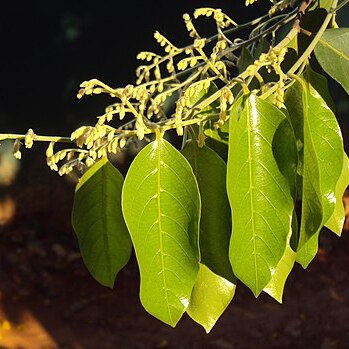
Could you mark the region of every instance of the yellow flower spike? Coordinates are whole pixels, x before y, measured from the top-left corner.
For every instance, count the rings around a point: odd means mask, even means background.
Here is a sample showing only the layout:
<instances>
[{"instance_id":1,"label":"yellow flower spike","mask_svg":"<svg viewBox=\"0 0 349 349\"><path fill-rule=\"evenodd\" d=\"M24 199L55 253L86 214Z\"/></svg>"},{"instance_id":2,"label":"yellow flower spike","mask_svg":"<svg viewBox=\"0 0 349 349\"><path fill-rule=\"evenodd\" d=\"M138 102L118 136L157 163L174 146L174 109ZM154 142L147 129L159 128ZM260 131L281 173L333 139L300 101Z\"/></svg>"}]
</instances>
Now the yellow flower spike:
<instances>
[{"instance_id":1,"label":"yellow flower spike","mask_svg":"<svg viewBox=\"0 0 349 349\"><path fill-rule=\"evenodd\" d=\"M115 154L118 152L119 143L119 139L118 138L114 138L110 144L111 148L111 152Z\"/></svg>"},{"instance_id":2,"label":"yellow flower spike","mask_svg":"<svg viewBox=\"0 0 349 349\"><path fill-rule=\"evenodd\" d=\"M51 170L56 171L58 171L58 166L55 164L53 163L49 165Z\"/></svg>"},{"instance_id":3,"label":"yellow flower spike","mask_svg":"<svg viewBox=\"0 0 349 349\"><path fill-rule=\"evenodd\" d=\"M63 160L67 154L67 152L66 151L62 151L60 152L59 153L59 160Z\"/></svg>"},{"instance_id":4,"label":"yellow flower spike","mask_svg":"<svg viewBox=\"0 0 349 349\"><path fill-rule=\"evenodd\" d=\"M54 153L53 149L55 144L55 142L50 142L46 151L46 157L48 158L52 157Z\"/></svg>"},{"instance_id":5,"label":"yellow flower spike","mask_svg":"<svg viewBox=\"0 0 349 349\"><path fill-rule=\"evenodd\" d=\"M85 154L84 153L80 153L78 159L80 162L85 156Z\"/></svg>"},{"instance_id":6,"label":"yellow flower spike","mask_svg":"<svg viewBox=\"0 0 349 349\"><path fill-rule=\"evenodd\" d=\"M24 140L26 149L27 148L31 148L33 145L33 143L35 139L35 134L33 130L31 129L29 129L26 134Z\"/></svg>"},{"instance_id":7,"label":"yellow flower spike","mask_svg":"<svg viewBox=\"0 0 349 349\"><path fill-rule=\"evenodd\" d=\"M19 160L21 159L21 155L20 148L21 144L20 140L16 139L13 145L13 154L15 158Z\"/></svg>"},{"instance_id":8,"label":"yellow flower spike","mask_svg":"<svg viewBox=\"0 0 349 349\"><path fill-rule=\"evenodd\" d=\"M74 152L72 151L71 151L67 153L67 161L71 160L74 156Z\"/></svg>"},{"instance_id":9,"label":"yellow flower spike","mask_svg":"<svg viewBox=\"0 0 349 349\"><path fill-rule=\"evenodd\" d=\"M95 162L94 160L89 157L85 160L85 163L87 167L91 167Z\"/></svg>"},{"instance_id":10,"label":"yellow flower spike","mask_svg":"<svg viewBox=\"0 0 349 349\"><path fill-rule=\"evenodd\" d=\"M164 88L164 87L163 83L160 82L157 89L159 93L163 92Z\"/></svg>"},{"instance_id":11,"label":"yellow flower spike","mask_svg":"<svg viewBox=\"0 0 349 349\"><path fill-rule=\"evenodd\" d=\"M98 120L97 124L99 125L103 125L105 123L107 116L106 114L103 115L98 118Z\"/></svg>"},{"instance_id":12,"label":"yellow flower spike","mask_svg":"<svg viewBox=\"0 0 349 349\"><path fill-rule=\"evenodd\" d=\"M120 148L124 148L126 144L126 139L125 138L121 138L119 144Z\"/></svg>"},{"instance_id":13,"label":"yellow flower spike","mask_svg":"<svg viewBox=\"0 0 349 349\"><path fill-rule=\"evenodd\" d=\"M125 109L123 106L120 110L119 115L120 120L121 120L125 117L126 113Z\"/></svg>"},{"instance_id":14,"label":"yellow flower spike","mask_svg":"<svg viewBox=\"0 0 349 349\"><path fill-rule=\"evenodd\" d=\"M205 44L205 40L203 39L196 39L195 38L194 43L193 45L195 49L199 50L204 48Z\"/></svg>"},{"instance_id":15,"label":"yellow flower spike","mask_svg":"<svg viewBox=\"0 0 349 349\"><path fill-rule=\"evenodd\" d=\"M90 150L89 152L89 156L94 160L96 160L97 156L97 152L94 150Z\"/></svg>"},{"instance_id":16,"label":"yellow flower spike","mask_svg":"<svg viewBox=\"0 0 349 349\"><path fill-rule=\"evenodd\" d=\"M84 134L86 130L86 128L87 127L83 126L79 128L72 133L70 138L72 141L78 138Z\"/></svg>"},{"instance_id":17,"label":"yellow flower spike","mask_svg":"<svg viewBox=\"0 0 349 349\"><path fill-rule=\"evenodd\" d=\"M107 137L107 141L110 142L114 137L115 131L113 130L109 132Z\"/></svg>"}]
</instances>

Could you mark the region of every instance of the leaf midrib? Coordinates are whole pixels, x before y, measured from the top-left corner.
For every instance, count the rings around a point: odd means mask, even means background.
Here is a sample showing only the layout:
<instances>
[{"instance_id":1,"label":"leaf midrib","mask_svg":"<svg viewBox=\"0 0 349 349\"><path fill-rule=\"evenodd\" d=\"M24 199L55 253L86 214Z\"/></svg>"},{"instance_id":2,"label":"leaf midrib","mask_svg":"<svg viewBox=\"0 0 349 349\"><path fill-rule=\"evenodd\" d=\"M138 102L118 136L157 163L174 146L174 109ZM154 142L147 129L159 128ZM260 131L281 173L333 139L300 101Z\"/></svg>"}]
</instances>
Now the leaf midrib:
<instances>
[{"instance_id":1,"label":"leaf midrib","mask_svg":"<svg viewBox=\"0 0 349 349\"><path fill-rule=\"evenodd\" d=\"M258 289L258 283L257 266L256 243L256 236L254 218L253 192L253 188L252 167L252 156L251 135L251 131L252 133L250 121L251 116L250 103L249 101L248 105L246 117L247 121L247 127L248 133L247 131L248 139L248 151L249 157L248 155L249 167L249 180L250 194L249 196L250 200L251 218L252 232L253 250L253 254L255 274L255 294L257 293Z\"/></svg>"},{"instance_id":2,"label":"leaf midrib","mask_svg":"<svg viewBox=\"0 0 349 349\"><path fill-rule=\"evenodd\" d=\"M348 56L342 52L337 49L328 42L321 39L319 41L320 43L328 48L341 57L348 61L349 61L349 56Z\"/></svg>"},{"instance_id":3,"label":"leaf midrib","mask_svg":"<svg viewBox=\"0 0 349 349\"><path fill-rule=\"evenodd\" d=\"M156 154L157 166L157 207L159 235L160 253L161 259L161 263L163 282L165 294L166 303L169 317L171 323L173 324L173 320L169 306L168 295L168 291L165 273L166 269L165 268L164 256L163 247L162 224L161 219L162 215L161 214L161 162L161 152L162 142L163 141L159 140L157 146Z\"/></svg>"}]
</instances>

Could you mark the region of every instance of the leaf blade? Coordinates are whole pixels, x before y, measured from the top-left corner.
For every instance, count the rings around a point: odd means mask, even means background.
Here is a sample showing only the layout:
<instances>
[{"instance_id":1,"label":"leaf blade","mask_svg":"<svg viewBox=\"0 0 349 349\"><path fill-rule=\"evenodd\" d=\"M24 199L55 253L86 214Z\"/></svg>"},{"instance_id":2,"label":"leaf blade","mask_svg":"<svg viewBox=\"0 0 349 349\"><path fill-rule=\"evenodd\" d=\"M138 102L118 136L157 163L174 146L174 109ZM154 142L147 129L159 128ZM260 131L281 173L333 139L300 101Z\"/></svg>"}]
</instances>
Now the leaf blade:
<instances>
[{"instance_id":1,"label":"leaf blade","mask_svg":"<svg viewBox=\"0 0 349 349\"><path fill-rule=\"evenodd\" d=\"M324 225L331 230L340 237L341 235L345 219L345 209L342 200L343 194L345 190L349 184L349 161L348 156L344 154L343 162L343 166L341 174L336 186L335 194L336 200L336 205L332 215Z\"/></svg>"},{"instance_id":2,"label":"leaf blade","mask_svg":"<svg viewBox=\"0 0 349 349\"><path fill-rule=\"evenodd\" d=\"M281 172L274 157L272 142L278 128L286 118L282 112L267 102L251 95L246 101L234 104L230 117L228 169L227 174L227 190L232 212L233 230L230 245L230 259L235 275L251 289L257 297L270 281L272 272L283 256L291 229L292 214L294 205L291 185Z\"/></svg>"},{"instance_id":3,"label":"leaf blade","mask_svg":"<svg viewBox=\"0 0 349 349\"><path fill-rule=\"evenodd\" d=\"M125 180L122 196L122 207L124 215L134 246L141 276L140 296L142 304L149 313L166 323L174 327L182 316L189 303L190 295L195 282L199 267L198 230L200 215L200 197L195 177L188 162L171 144L161 138L149 144L141 150L131 165Z\"/></svg>"},{"instance_id":4,"label":"leaf blade","mask_svg":"<svg viewBox=\"0 0 349 349\"><path fill-rule=\"evenodd\" d=\"M289 111L298 141L303 145L300 158L303 163L301 173L303 179L302 192L302 217L297 255L297 260L305 269L315 256L318 248L318 238L321 228L333 213L336 203L336 185L342 170L344 149L340 129L333 113L321 96L309 82L296 82L286 94L286 105Z\"/></svg>"},{"instance_id":5,"label":"leaf blade","mask_svg":"<svg viewBox=\"0 0 349 349\"><path fill-rule=\"evenodd\" d=\"M317 58L322 68L335 80L340 83L347 93L349 94L349 28L339 28L337 29L327 29L314 50L316 58Z\"/></svg>"},{"instance_id":6,"label":"leaf blade","mask_svg":"<svg viewBox=\"0 0 349 349\"><path fill-rule=\"evenodd\" d=\"M206 146L200 148L192 140L183 147L182 153L186 158L192 167L198 183L201 197L201 214L199 242L201 255L201 262L207 266L212 271L230 281L234 281L234 277L229 260L229 243L231 232L231 225L230 221L231 217L229 203L226 191L226 164L213 150Z\"/></svg>"},{"instance_id":7,"label":"leaf blade","mask_svg":"<svg viewBox=\"0 0 349 349\"><path fill-rule=\"evenodd\" d=\"M187 309L188 315L195 321L204 327L206 333L209 333L229 304L234 296L236 287L236 285L211 271L208 267L201 263L197 279L193 289L189 305Z\"/></svg>"},{"instance_id":8,"label":"leaf blade","mask_svg":"<svg viewBox=\"0 0 349 349\"><path fill-rule=\"evenodd\" d=\"M82 257L88 269L93 277L104 286L113 287L116 275L127 263L131 255L132 245L121 211L121 190L123 182L123 177L113 165L105 157L86 172L80 180L76 188L72 214L72 224L77 236Z\"/></svg>"}]
</instances>

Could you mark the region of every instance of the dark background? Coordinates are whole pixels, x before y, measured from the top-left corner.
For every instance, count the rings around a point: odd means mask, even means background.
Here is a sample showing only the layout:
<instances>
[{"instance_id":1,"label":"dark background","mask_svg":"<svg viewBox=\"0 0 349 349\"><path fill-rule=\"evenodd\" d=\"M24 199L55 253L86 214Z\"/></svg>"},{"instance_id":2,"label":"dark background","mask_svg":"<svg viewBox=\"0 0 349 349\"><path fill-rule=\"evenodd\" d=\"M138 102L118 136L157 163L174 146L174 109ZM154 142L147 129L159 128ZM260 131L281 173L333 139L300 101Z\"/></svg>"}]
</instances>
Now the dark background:
<instances>
[{"instance_id":1,"label":"dark background","mask_svg":"<svg viewBox=\"0 0 349 349\"><path fill-rule=\"evenodd\" d=\"M239 284L236 297L209 336L185 316L175 330L154 319L142 309L138 297L138 270L134 260L119 274L114 291L97 284L89 275L81 260L70 222L74 185L48 169L45 165L44 146L35 145L33 150L23 150L23 159L19 162L2 154L0 160L0 176L5 163L14 172L21 166L17 178L0 187L0 349L81 349L132 348L202 348L217 349L316 348L325 349L349 347L349 314L348 233L339 239L325 230L318 255L306 272L296 265L286 285L284 305L280 306L264 294L256 301L249 290ZM76 94L82 81L97 78L115 87L135 82L136 54L143 50L162 51L154 42L152 34L157 29L175 44L181 46L190 42L181 15L203 6L221 8L239 23L255 17L269 8L268 0L259 0L253 7L245 8L243 0L205 1L113 1L7 1L0 4L0 133L14 132L25 133L30 126L38 134L69 136L72 130L83 124L94 124L110 100L104 96L93 96L77 100ZM335 82L331 82L331 91L336 103L339 120L345 139L349 139L349 98ZM12 330L4 330L4 320L11 324ZM345 24L349 17L342 16L341 23Z\"/></svg>"}]
</instances>

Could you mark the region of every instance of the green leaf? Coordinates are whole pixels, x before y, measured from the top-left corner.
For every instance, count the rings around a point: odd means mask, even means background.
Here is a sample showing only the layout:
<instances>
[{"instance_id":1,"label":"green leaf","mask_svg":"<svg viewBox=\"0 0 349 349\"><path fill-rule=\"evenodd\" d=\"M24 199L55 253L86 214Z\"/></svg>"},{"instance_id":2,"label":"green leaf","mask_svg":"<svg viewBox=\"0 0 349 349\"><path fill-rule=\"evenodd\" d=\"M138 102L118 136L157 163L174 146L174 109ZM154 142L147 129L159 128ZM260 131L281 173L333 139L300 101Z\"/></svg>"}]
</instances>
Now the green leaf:
<instances>
[{"instance_id":1,"label":"green leaf","mask_svg":"<svg viewBox=\"0 0 349 349\"><path fill-rule=\"evenodd\" d=\"M121 193L123 182L123 177L115 167L105 157L90 168L81 178L76 188L72 216L72 224L77 236L82 257L87 268L93 277L103 285L113 287L117 273L126 265L130 257L132 246L130 238L122 215L121 206Z\"/></svg>"},{"instance_id":2,"label":"green leaf","mask_svg":"<svg viewBox=\"0 0 349 349\"><path fill-rule=\"evenodd\" d=\"M290 184L290 188L292 197L295 202L296 194L296 180L295 176L297 168L297 152L295 135L289 121L287 111L285 111L287 119L282 122L275 133L273 141L273 153L276 161L281 172ZM295 245L295 251L297 247L298 231L297 217L293 210L291 229L287 238L285 251L281 259L276 268L272 272L271 280L263 290L280 303L282 303L283 292L286 280L294 265L296 258L296 254L291 247ZM293 156L290 158L284 155L289 153Z\"/></svg>"},{"instance_id":3,"label":"green leaf","mask_svg":"<svg viewBox=\"0 0 349 349\"><path fill-rule=\"evenodd\" d=\"M204 328L208 334L219 318L225 310L231 301L235 293L236 285L230 282L222 277L217 275L203 264L200 264L200 267L197 279L193 289L189 305L187 309L188 315L195 321L204 327Z\"/></svg>"},{"instance_id":4,"label":"green leaf","mask_svg":"<svg viewBox=\"0 0 349 349\"><path fill-rule=\"evenodd\" d=\"M234 104L230 114L229 150L227 172L227 190L232 212L233 229L230 244L230 259L235 275L251 289L256 297L267 286L271 279L273 273L283 256L288 242L291 229L292 215L294 206L293 197L295 178L295 172L291 181L283 175L287 167L277 162L274 152L278 147L274 139L279 127L285 127L286 117L279 109L255 96L251 95L245 101L241 99ZM284 137L282 141L287 142L288 146L283 146L284 152L283 157L296 164L296 153L293 137Z\"/></svg>"},{"instance_id":5,"label":"green leaf","mask_svg":"<svg viewBox=\"0 0 349 349\"><path fill-rule=\"evenodd\" d=\"M337 29L329 29L325 31L314 50L316 57L323 69L335 80L340 83L347 93L349 94L349 28L339 28Z\"/></svg>"},{"instance_id":6,"label":"green leaf","mask_svg":"<svg viewBox=\"0 0 349 349\"><path fill-rule=\"evenodd\" d=\"M311 11L312 10L316 8L323 8L329 11L331 7L333 1L331 0L316 0L318 1L314 1L310 7Z\"/></svg>"},{"instance_id":7,"label":"green leaf","mask_svg":"<svg viewBox=\"0 0 349 349\"><path fill-rule=\"evenodd\" d=\"M205 140L205 144L210 148L216 152L223 160L226 164L227 161L228 155L228 145L218 141L210 137L207 137Z\"/></svg>"},{"instance_id":8,"label":"green leaf","mask_svg":"<svg viewBox=\"0 0 349 349\"><path fill-rule=\"evenodd\" d=\"M186 158L192 167L198 183L201 197L201 216L199 241L201 256L201 262L207 266L215 273L231 281L235 280L229 260L229 243L231 232L231 215L229 203L226 191L226 163L212 150L206 146L199 148L196 142L191 141L186 143L182 153Z\"/></svg>"},{"instance_id":9,"label":"green leaf","mask_svg":"<svg viewBox=\"0 0 349 349\"><path fill-rule=\"evenodd\" d=\"M328 83L326 77L322 75L317 73L313 70L311 69L310 65L308 65L303 75L305 79L320 95L325 102L330 108L334 113L335 111L335 105L329 91L328 87Z\"/></svg>"},{"instance_id":10,"label":"green leaf","mask_svg":"<svg viewBox=\"0 0 349 349\"><path fill-rule=\"evenodd\" d=\"M213 139L226 145L228 144L229 133L228 124L229 123L225 123L221 128L215 129L214 124L216 120L210 120L205 123L204 130L204 134L212 139Z\"/></svg>"},{"instance_id":11,"label":"green leaf","mask_svg":"<svg viewBox=\"0 0 349 349\"><path fill-rule=\"evenodd\" d=\"M189 101L189 108L195 107L198 104L210 96L218 90L217 86L212 82L209 82L208 86L202 88L202 83L201 81L195 84L194 84L190 87L191 91ZM211 113L213 109L217 107L219 105L218 102L215 102L205 108L199 110L199 114L202 114Z\"/></svg>"},{"instance_id":12,"label":"green leaf","mask_svg":"<svg viewBox=\"0 0 349 349\"><path fill-rule=\"evenodd\" d=\"M174 327L177 323L188 306L192 289L196 280L199 267L199 253L198 240L200 213L200 196L198 186L192 170L186 159L169 143L163 139L157 139L141 150L132 163L126 177L122 194L122 206L124 217L132 239L139 265L141 278L140 293L141 302L147 311L157 318Z\"/></svg>"},{"instance_id":13,"label":"green leaf","mask_svg":"<svg viewBox=\"0 0 349 349\"><path fill-rule=\"evenodd\" d=\"M270 281L263 291L267 293L276 300L280 303L282 303L283 292L286 280L292 269L294 265L296 258L296 252L294 252L289 244L287 244L283 255L274 272L273 271L272 277Z\"/></svg>"},{"instance_id":14,"label":"green leaf","mask_svg":"<svg viewBox=\"0 0 349 349\"><path fill-rule=\"evenodd\" d=\"M285 102L292 121L298 143L302 145L300 152L302 164L300 172L303 178L302 193L302 216L297 256L297 260L305 269L315 256L318 248L318 236L323 225L330 217L335 209L336 201L335 190L343 165L343 142L338 124L334 115L320 95L310 84L304 81L303 83L297 82L287 91Z\"/></svg>"},{"instance_id":15,"label":"green leaf","mask_svg":"<svg viewBox=\"0 0 349 349\"><path fill-rule=\"evenodd\" d=\"M349 184L349 161L347 155L344 154L343 165L342 171L339 179L336 186L335 194L336 200L336 204L335 209L332 215L326 223L325 226L331 230L339 236L340 236L342 231L345 219L345 211L344 206L342 200L343 194L345 190Z\"/></svg>"}]
</instances>

